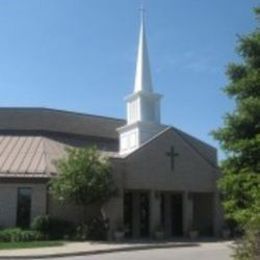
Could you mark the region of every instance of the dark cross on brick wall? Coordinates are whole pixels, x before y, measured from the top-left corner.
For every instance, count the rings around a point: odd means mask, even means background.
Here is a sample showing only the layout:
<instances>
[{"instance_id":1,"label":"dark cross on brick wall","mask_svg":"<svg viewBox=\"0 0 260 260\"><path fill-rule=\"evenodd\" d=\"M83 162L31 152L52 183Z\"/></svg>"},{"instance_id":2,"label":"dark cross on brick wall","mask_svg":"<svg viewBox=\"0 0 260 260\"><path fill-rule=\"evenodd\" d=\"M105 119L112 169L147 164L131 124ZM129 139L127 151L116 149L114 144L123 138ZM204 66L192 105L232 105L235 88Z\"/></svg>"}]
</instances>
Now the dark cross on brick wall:
<instances>
[{"instance_id":1,"label":"dark cross on brick wall","mask_svg":"<svg viewBox=\"0 0 260 260\"><path fill-rule=\"evenodd\" d=\"M175 163L175 156L176 158L179 154L175 152L174 146L171 146L170 150L171 151L166 153L166 154L169 158L170 157L171 166L171 170L174 171Z\"/></svg>"}]
</instances>

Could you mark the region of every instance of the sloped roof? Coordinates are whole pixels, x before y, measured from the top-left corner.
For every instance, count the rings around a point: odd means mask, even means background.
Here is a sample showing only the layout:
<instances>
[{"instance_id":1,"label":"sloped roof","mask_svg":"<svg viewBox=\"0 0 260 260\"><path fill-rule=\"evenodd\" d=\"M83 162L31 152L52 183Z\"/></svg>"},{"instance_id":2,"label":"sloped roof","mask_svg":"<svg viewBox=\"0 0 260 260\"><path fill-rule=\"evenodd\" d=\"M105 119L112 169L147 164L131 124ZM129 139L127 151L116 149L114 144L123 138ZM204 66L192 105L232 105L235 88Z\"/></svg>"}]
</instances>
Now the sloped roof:
<instances>
[{"instance_id":1,"label":"sloped roof","mask_svg":"<svg viewBox=\"0 0 260 260\"><path fill-rule=\"evenodd\" d=\"M125 124L124 120L106 117L85 114L44 108L0 108L0 131L15 131L19 130L30 131L30 130L39 131L55 132L59 133L72 134L86 136L92 136L111 139L118 139L118 135L116 129Z\"/></svg>"},{"instance_id":2,"label":"sloped roof","mask_svg":"<svg viewBox=\"0 0 260 260\"><path fill-rule=\"evenodd\" d=\"M210 164L215 167L217 166L217 152L216 148L184 132L174 127L171 127L171 129L177 133L189 146L205 160Z\"/></svg>"},{"instance_id":3,"label":"sloped roof","mask_svg":"<svg viewBox=\"0 0 260 260\"><path fill-rule=\"evenodd\" d=\"M55 165L54 167L53 161L58 159L65 155L65 150L64 152L65 145L44 137L30 136L0 136L0 176L10 177L19 175L20 177L24 176L25 177L49 177L51 174L56 172Z\"/></svg>"},{"instance_id":4,"label":"sloped roof","mask_svg":"<svg viewBox=\"0 0 260 260\"><path fill-rule=\"evenodd\" d=\"M218 168L217 161L217 150L213 147L194 137L189 135L182 131L176 128L172 127L167 127L164 129L152 138L145 143L140 146L139 148L128 154L122 157L123 158L127 158L136 152L137 152L142 149L153 141L159 138L167 132L170 131L174 131L185 143L189 145L191 149L195 152L204 160L210 165L214 168Z\"/></svg>"},{"instance_id":5,"label":"sloped roof","mask_svg":"<svg viewBox=\"0 0 260 260\"><path fill-rule=\"evenodd\" d=\"M55 166L55 161L62 158L66 155L66 148L71 147L71 146L65 144L51 139L46 137L32 136L10 136L6 135L4 136L0 136L0 177L46 177L50 177L58 172ZM114 152L100 151L100 153L112 157L114 156Z\"/></svg>"},{"instance_id":6,"label":"sloped roof","mask_svg":"<svg viewBox=\"0 0 260 260\"><path fill-rule=\"evenodd\" d=\"M125 124L124 120L110 118L64 111L42 108L0 108L0 177L22 176L27 177L48 177L57 171L53 162L65 155L65 147L70 146L77 147L80 142L81 146L86 146L82 140L73 138L72 142L68 142L63 138L51 138L50 136L42 134L35 135L31 134L24 135L22 131L39 131L72 134L82 136L99 137L117 141L118 137L117 128ZM216 152L215 148L184 132L174 127L168 127L173 131L179 135L187 144L205 160L213 166L217 167ZM118 153L112 152L103 152L112 157L118 157L124 159ZM14 130L16 134L11 134Z\"/></svg>"}]
</instances>

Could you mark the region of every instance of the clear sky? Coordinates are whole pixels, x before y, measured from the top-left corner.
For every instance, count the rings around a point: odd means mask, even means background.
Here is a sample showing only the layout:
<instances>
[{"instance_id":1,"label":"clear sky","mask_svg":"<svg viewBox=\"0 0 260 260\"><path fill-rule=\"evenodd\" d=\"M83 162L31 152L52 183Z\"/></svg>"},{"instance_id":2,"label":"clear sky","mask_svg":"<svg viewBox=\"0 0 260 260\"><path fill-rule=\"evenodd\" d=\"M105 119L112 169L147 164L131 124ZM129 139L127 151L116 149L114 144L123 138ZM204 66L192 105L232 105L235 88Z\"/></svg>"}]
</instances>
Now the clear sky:
<instances>
[{"instance_id":1,"label":"clear sky","mask_svg":"<svg viewBox=\"0 0 260 260\"><path fill-rule=\"evenodd\" d=\"M125 118L125 105L123 98L132 92L133 88L139 24L139 14L140 0L0 0L0 106L32 106L54 108L114 117ZM252 10L260 1L246 0L145 0L148 45L155 90L164 96L161 110L163 123L173 125L217 147L218 145L209 134L211 130L221 125L223 114L233 108L232 102L221 91L226 84L225 70L228 62L239 60L234 50L238 34L243 35L253 30L256 26Z\"/></svg>"}]
</instances>

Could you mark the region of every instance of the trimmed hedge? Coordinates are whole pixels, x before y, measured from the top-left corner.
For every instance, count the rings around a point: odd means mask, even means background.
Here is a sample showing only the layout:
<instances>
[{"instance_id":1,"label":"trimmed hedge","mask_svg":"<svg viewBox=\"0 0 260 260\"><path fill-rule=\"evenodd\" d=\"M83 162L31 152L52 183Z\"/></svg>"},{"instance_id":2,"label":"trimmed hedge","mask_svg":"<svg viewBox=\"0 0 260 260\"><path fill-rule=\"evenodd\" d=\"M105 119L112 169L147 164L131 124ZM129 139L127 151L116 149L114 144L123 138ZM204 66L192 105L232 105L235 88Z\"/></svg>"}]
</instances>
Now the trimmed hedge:
<instances>
[{"instance_id":1,"label":"trimmed hedge","mask_svg":"<svg viewBox=\"0 0 260 260\"><path fill-rule=\"evenodd\" d=\"M0 231L0 242L19 242L36 241L43 240L43 237L41 233L37 231L27 230L23 230L19 228L9 228Z\"/></svg>"},{"instance_id":2,"label":"trimmed hedge","mask_svg":"<svg viewBox=\"0 0 260 260\"><path fill-rule=\"evenodd\" d=\"M42 215L44 216L39 216L34 219L31 225L31 230L24 230L20 228L9 228L0 230L0 242L21 242L47 240L58 240L62 239L83 240L107 240L108 221L105 220L99 217L92 218L77 226L74 225L70 222L48 216L49 215Z\"/></svg>"}]
</instances>

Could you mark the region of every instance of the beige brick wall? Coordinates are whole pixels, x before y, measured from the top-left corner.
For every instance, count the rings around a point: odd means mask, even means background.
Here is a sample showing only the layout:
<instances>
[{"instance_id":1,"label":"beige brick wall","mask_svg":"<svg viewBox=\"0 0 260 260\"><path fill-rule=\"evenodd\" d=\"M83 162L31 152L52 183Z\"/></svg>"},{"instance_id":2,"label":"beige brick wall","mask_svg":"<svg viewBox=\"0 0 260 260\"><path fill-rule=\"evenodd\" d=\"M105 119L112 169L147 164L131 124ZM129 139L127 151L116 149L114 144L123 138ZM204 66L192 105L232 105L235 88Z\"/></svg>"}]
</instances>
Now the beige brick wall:
<instances>
[{"instance_id":1,"label":"beige brick wall","mask_svg":"<svg viewBox=\"0 0 260 260\"><path fill-rule=\"evenodd\" d=\"M131 155L126 160L126 164L127 166L124 181L124 187L131 189L146 189L170 191L186 191L209 192L215 191L216 185L216 180L218 176L215 169L210 165L195 151L173 131L169 130L161 136L143 147ZM174 146L175 150L179 155L175 159L175 170L171 172L170 159L165 153L169 152L172 145Z\"/></svg>"},{"instance_id":2,"label":"beige brick wall","mask_svg":"<svg viewBox=\"0 0 260 260\"><path fill-rule=\"evenodd\" d=\"M32 188L31 214L31 220L35 218L36 216L46 214L46 184L38 184L26 183L20 182L22 183L0 183L0 227L12 227L16 225L17 200L17 192L18 188L27 187Z\"/></svg>"},{"instance_id":3,"label":"beige brick wall","mask_svg":"<svg viewBox=\"0 0 260 260\"><path fill-rule=\"evenodd\" d=\"M165 191L172 192L176 191L186 195L184 202L184 232L187 233L189 223L192 218L193 213L189 211L188 199L186 198L190 192L205 193L209 193L214 196L218 195L217 191L216 182L220 175L219 170L213 166L177 134L173 130L169 129L159 137L148 143L119 163L115 160L114 165L114 176L117 181L117 183L121 185L123 189L135 190L160 191ZM116 222L122 216L123 206L123 199L122 194L117 199L117 207L111 203L108 208L108 215L116 209L117 214L111 214L111 221ZM212 201L214 209L212 219L215 234L219 233L222 221L222 215L218 213L222 211L219 204ZM179 155L175 160L175 168L173 172L171 169L170 158L165 154L170 151L171 146L174 146L175 150ZM158 215L159 207L153 209L153 214Z\"/></svg>"}]
</instances>

